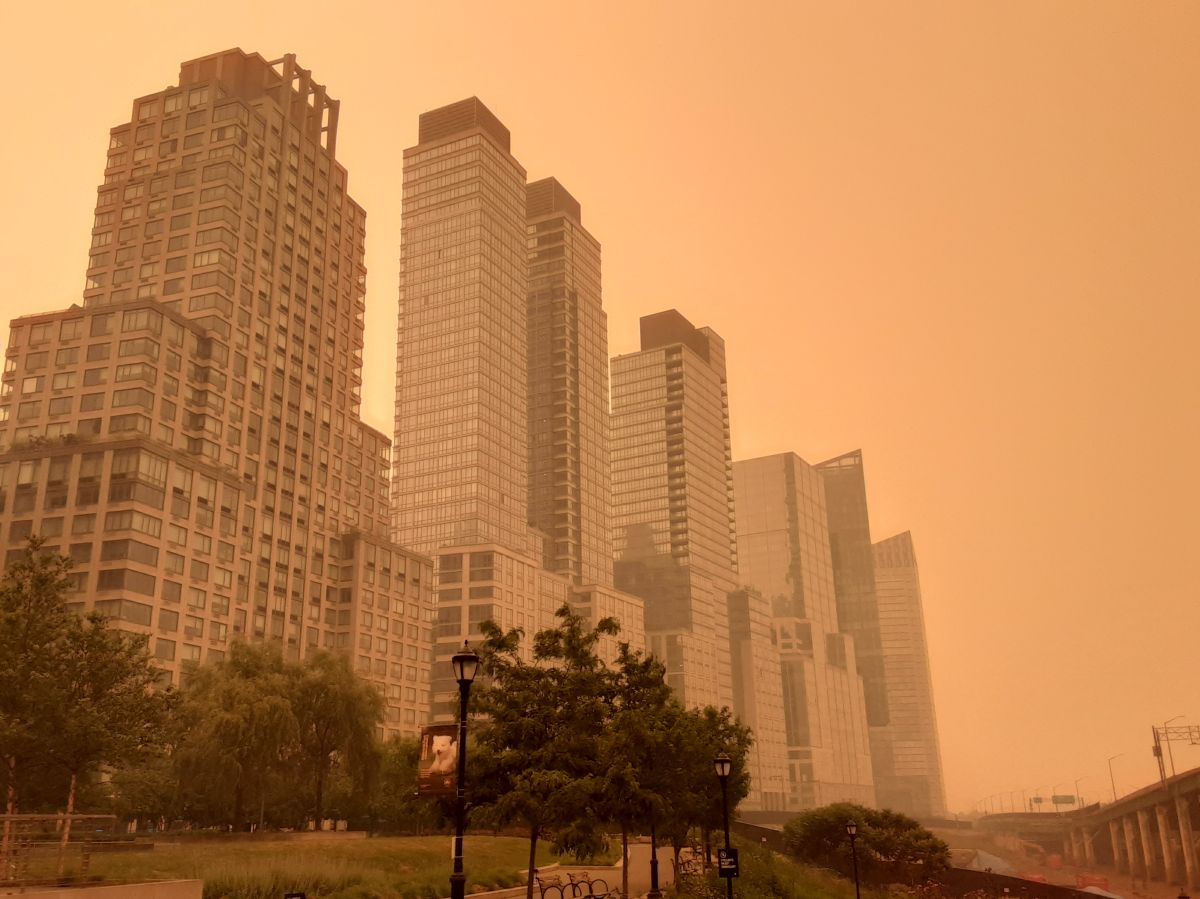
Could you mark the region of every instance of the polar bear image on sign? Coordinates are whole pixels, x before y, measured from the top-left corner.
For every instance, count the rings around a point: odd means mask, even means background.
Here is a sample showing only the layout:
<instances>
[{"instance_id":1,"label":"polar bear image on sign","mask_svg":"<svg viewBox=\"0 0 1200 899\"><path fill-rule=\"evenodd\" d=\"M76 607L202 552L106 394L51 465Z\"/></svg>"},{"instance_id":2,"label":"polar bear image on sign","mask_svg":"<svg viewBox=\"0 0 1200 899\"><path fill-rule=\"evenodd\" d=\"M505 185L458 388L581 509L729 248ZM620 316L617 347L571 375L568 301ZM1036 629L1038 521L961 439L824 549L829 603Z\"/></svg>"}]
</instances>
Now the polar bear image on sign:
<instances>
[{"instance_id":1,"label":"polar bear image on sign","mask_svg":"<svg viewBox=\"0 0 1200 899\"><path fill-rule=\"evenodd\" d=\"M453 772L457 758L457 743L450 735L434 735L432 739L432 754L433 760L428 770L430 774L447 774Z\"/></svg>"}]
</instances>

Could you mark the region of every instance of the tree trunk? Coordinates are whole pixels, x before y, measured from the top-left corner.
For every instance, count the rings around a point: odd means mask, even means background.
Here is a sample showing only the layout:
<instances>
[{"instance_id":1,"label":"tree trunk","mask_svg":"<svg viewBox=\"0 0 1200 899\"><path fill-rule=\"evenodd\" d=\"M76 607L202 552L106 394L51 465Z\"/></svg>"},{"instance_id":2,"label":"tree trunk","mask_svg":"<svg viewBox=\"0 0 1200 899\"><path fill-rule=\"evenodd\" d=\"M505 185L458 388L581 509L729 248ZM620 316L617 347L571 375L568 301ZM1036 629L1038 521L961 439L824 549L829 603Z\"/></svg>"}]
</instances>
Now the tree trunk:
<instances>
[{"instance_id":1,"label":"tree trunk","mask_svg":"<svg viewBox=\"0 0 1200 899\"><path fill-rule=\"evenodd\" d=\"M243 824L242 820L244 801L244 788L240 782L234 792L234 797L232 817L233 818L232 825L233 832L238 832Z\"/></svg>"},{"instance_id":2,"label":"tree trunk","mask_svg":"<svg viewBox=\"0 0 1200 899\"><path fill-rule=\"evenodd\" d=\"M628 835L627 827L622 823L621 830L622 852L622 897L629 897L629 880L628 876L629 858Z\"/></svg>"},{"instance_id":3,"label":"tree trunk","mask_svg":"<svg viewBox=\"0 0 1200 899\"><path fill-rule=\"evenodd\" d=\"M538 840L540 828L536 825L530 827L530 842L528 866L527 891L527 895L526 899L533 899L534 884L537 871L536 866L536 845Z\"/></svg>"},{"instance_id":4,"label":"tree trunk","mask_svg":"<svg viewBox=\"0 0 1200 899\"><path fill-rule=\"evenodd\" d=\"M65 867L65 855L69 842L72 826L72 816L74 812L77 786L77 773L71 772L68 800L60 844L57 873L58 878L63 878Z\"/></svg>"},{"instance_id":5,"label":"tree trunk","mask_svg":"<svg viewBox=\"0 0 1200 899\"><path fill-rule=\"evenodd\" d=\"M8 757L8 777L6 803L6 816L3 827L3 832L0 838L0 863L7 865L9 854L9 847L12 835L12 823L11 816L16 813L16 792L15 779L16 761L15 757Z\"/></svg>"},{"instance_id":6,"label":"tree trunk","mask_svg":"<svg viewBox=\"0 0 1200 899\"><path fill-rule=\"evenodd\" d=\"M326 775L326 767L323 765L318 768L316 781L315 802L315 815L318 831L321 827L321 823L323 816L323 798Z\"/></svg>"}]
</instances>

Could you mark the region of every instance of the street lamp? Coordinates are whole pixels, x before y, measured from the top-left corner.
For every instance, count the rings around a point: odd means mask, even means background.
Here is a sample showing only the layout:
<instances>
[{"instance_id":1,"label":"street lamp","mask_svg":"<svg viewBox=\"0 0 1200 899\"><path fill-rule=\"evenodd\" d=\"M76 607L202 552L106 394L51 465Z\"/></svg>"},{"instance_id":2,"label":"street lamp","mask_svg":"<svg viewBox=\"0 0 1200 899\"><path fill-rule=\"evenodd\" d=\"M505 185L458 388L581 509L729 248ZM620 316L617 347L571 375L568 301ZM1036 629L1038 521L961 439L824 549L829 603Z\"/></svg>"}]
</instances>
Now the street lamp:
<instances>
[{"instance_id":1,"label":"street lamp","mask_svg":"<svg viewBox=\"0 0 1200 899\"><path fill-rule=\"evenodd\" d=\"M1110 782L1112 787L1113 801L1115 803L1117 799L1117 794L1115 784L1115 779L1113 774L1112 761L1124 755L1124 753L1120 753L1108 758L1108 766L1110 774Z\"/></svg>"},{"instance_id":2,"label":"street lamp","mask_svg":"<svg viewBox=\"0 0 1200 899\"><path fill-rule=\"evenodd\" d=\"M856 899L861 899L856 849L857 829L857 823L851 819L845 826L846 832L850 840L854 878L856 895Z\"/></svg>"},{"instance_id":3,"label":"street lamp","mask_svg":"<svg viewBox=\"0 0 1200 899\"><path fill-rule=\"evenodd\" d=\"M715 772L720 782L722 795L724 834L725 850L731 849L728 798L728 779L732 770L732 760L727 754L722 752L714 758L714 764ZM726 877L728 899L733 899L733 884L731 875Z\"/></svg>"},{"instance_id":4,"label":"street lamp","mask_svg":"<svg viewBox=\"0 0 1200 899\"><path fill-rule=\"evenodd\" d=\"M468 643L464 641L463 649L452 657L451 661L455 677L459 686L460 698L456 798L456 828L453 852L453 869L450 879L450 899L465 899L465 877L463 865L463 843L465 823L465 793L467 721L468 699L471 685L477 673L480 662L479 656L471 650Z\"/></svg>"}]
</instances>

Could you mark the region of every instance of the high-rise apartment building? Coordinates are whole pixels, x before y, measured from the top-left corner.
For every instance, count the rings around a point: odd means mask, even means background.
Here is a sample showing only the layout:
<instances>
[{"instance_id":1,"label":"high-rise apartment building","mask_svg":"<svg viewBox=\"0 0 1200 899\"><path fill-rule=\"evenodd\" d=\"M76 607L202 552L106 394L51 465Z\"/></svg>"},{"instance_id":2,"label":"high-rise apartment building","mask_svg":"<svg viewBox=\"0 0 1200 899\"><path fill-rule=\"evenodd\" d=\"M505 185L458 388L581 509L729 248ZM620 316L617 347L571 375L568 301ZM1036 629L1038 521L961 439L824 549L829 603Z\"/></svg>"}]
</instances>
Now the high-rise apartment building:
<instances>
[{"instance_id":1,"label":"high-rise apartment building","mask_svg":"<svg viewBox=\"0 0 1200 899\"><path fill-rule=\"evenodd\" d=\"M729 638L728 594L737 587L729 416L723 340L710 328L696 328L674 309L641 318L641 350L612 359L612 466L616 587L644 599L647 646L666 664L668 681L685 704L725 706L733 702Z\"/></svg>"},{"instance_id":2,"label":"high-rise apartment building","mask_svg":"<svg viewBox=\"0 0 1200 899\"><path fill-rule=\"evenodd\" d=\"M609 405L607 319L601 303L600 245L582 226L580 204L552 177L527 185L528 267L529 495L530 523L548 536L547 568L569 576L575 585L612 586L611 482L609 470Z\"/></svg>"},{"instance_id":3,"label":"high-rise apartment building","mask_svg":"<svg viewBox=\"0 0 1200 899\"><path fill-rule=\"evenodd\" d=\"M740 580L760 591L771 606L771 626L780 661L785 726L789 809L807 808L844 800L873 805L874 791L862 679L858 673L853 639L840 628L826 510L825 485L821 475L797 455L788 453L735 462L734 471Z\"/></svg>"},{"instance_id":4,"label":"high-rise apartment building","mask_svg":"<svg viewBox=\"0 0 1200 899\"><path fill-rule=\"evenodd\" d=\"M945 794L917 562L909 531L875 543L873 550L885 673L889 698L889 722L875 743L891 754L886 773L876 781L878 804L921 818L937 817L945 815Z\"/></svg>"},{"instance_id":5,"label":"high-rise apartment building","mask_svg":"<svg viewBox=\"0 0 1200 899\"><path fill-rule=\"evenodd\" d=\"M529 655L533 634L554 623L553 613L569 600L596 616L636 608L612 591L607 528L606 324L600 302L599 244L582 228L579 205L553 178L526 186L525 170L512 155L509 131L476 97L420 115L418 144L404 152L401 307L398 338L395 475L396 539L437 558L437 618L433 693L439 713L458 692L447 663L464 639L477 639L483 620L525 630L524 652ZM631 643L640 643L640 621L621 622Z\"/></svg>"},{"instance_id":6,"label":"high-rise apartment building","mask_svg":"<svg viewBox=\"0 0 1200 899\"><path fill-rule=\"evenodd\" d=\"M495 543L524 554L531 550L527 514L528 457L526 184L525 170L510 153L510 132L476 97L420 115L418 144L404 152L400 319L398 328L394 468L398 540L424 553L433 554L443 547Z\"/></svg>"},{"instance_id":7,"label":"high-rise apartment building","mask_svg":"<svg viewBox=\"0 0 1200 899\"><path fill-rule=\"evenodd\" d=\"M126 629L146 634L165 677L177 679L191 662L220 659L234 639L279 641L292 659L322 647L350 654L359 671L380 685L386 698L385 731L413 733L427 717L433 607L431 562L389 540L388 439L359 420L364 311L365 212L347 195L347 173L335 157L339 105L290 54L276 61L233 50L183 63L177 85L134 100L131 121L111 129L103 184L99 187L82 306L12 321L0 396L0 519L10 555L33 532L75 560L76 606L105 613Z\"/></svg>"}]
</instances>

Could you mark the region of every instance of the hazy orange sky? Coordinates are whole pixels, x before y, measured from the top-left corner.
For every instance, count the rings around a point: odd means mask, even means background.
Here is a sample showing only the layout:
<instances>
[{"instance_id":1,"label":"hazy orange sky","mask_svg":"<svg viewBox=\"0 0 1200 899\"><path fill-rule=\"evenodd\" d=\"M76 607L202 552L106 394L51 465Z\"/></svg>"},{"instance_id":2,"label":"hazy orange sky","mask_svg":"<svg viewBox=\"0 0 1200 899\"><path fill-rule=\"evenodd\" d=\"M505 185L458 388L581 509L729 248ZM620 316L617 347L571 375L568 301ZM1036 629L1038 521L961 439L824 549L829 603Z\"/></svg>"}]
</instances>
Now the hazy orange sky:
<instances>
[{"instance_id":1,"label":"hazy orange sky","mask_svg":"<svg viewBox=\"0 0 1200 899\"><path fill-rule=\"evenodd\" d=\"M514 152L534 179L555 174L582 203L585 224L602 243L612 354L635 350L638 315L673 306L728 341L735 459L791 450L814 462L858 446L866 452L874 538L912 529L919 554L950 806L965 811L990 794L1025 789L1109 796L1108 756L1122 793L1154 778L1149 726L1174 716L1200 725L1200 590L1196 589L1200 444L1200 173L1200 4L1075 2L813 3L135 3L24 3L6 12L6 51L0 58L9 135L0 148L6 180L0 226L3 318L78 302L109 127L129 120L132 99L176 82L180 61L235 46L273 58L292 51L342 103L338 148L354 197L368 209L368 326L364 417L391 433L402 149L415 143L419 112L476 94L512 129ZM1200 765L1200 748L1179 746L1176 766Z\"/></svg>"}]
</instances>

